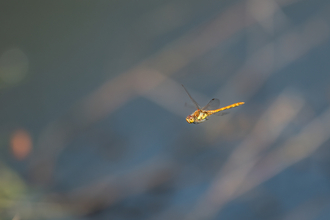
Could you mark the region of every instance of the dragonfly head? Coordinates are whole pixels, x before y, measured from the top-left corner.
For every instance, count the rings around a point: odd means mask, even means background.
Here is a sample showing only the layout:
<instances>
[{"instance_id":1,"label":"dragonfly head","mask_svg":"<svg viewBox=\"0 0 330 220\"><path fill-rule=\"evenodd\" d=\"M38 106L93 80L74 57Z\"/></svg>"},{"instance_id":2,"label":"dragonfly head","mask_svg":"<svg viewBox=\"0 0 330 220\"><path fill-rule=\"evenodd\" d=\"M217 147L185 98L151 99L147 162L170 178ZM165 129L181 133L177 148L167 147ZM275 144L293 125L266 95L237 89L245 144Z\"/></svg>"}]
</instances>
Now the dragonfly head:
<instances>
[{"instance_id":1,"label":"dragonfly head","mask_svg":"<svg viewBox=\"0 0 330 220\"><path fill-rule=\"evenodd\" d=\"M195 118L192 116L190 115L186 117L186 121L189 123L194 123L195 122Z\"/></svg>"}]
</instances>

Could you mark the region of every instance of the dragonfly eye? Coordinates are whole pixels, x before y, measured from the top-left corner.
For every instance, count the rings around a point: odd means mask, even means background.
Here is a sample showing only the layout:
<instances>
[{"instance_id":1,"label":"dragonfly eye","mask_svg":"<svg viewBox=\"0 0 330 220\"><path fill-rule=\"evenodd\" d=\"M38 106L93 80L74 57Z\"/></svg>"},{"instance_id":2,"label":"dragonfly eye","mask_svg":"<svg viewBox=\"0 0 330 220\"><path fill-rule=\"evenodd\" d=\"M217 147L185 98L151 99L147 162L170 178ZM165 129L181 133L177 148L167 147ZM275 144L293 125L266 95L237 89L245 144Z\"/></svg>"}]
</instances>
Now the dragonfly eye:
<instances>
[{"instance_id":1,"label":"dragonfly eye","mask_svg":"<svg viewBox=\"0 0 330 220\"><path fill-rule=\"evenodd\" d=\"M189 123L193 123L194 122L194 118L192 116L188 116L186 119L187 122Z\"/></svg>"}]
</instances>

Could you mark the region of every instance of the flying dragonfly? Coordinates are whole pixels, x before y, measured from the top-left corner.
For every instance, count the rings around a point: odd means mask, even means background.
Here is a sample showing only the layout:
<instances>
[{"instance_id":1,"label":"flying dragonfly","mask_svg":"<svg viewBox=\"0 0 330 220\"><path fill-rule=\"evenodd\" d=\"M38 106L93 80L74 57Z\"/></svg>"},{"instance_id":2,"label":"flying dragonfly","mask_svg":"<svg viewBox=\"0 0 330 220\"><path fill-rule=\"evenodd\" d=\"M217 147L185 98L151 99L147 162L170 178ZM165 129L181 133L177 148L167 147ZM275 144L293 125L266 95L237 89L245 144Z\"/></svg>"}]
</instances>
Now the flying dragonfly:
<instances>
[{"instance_id":1,"label":"flying dragonfly","mask_svg":"<svg viewBox=\"0 0 330 220\"><path fill-rule=\"evenodd\" d=\"M192 123L196 124L201 123L208 119L209 116L222 111L232 108L237 107L244 104L244 102L239 102L220 108L219 109L220 103L219 99L213 98L207 105L202 108L200 106L191 96L185 87L182 85L189 97L192 101L197 109L196 111L186 117L186 121L191 124Z\"/></svg>"}]
</instances>

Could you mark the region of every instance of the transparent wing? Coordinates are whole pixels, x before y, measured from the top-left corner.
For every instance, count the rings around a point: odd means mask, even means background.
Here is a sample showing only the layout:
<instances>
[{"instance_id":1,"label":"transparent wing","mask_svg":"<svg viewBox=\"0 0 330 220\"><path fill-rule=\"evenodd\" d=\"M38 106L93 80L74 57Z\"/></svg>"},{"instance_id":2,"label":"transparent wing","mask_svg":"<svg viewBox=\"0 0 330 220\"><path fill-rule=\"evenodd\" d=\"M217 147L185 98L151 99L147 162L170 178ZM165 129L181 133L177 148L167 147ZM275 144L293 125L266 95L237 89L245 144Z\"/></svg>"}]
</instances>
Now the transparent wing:
<instances>
[{"instance_id":1,"label":"transparent wing","mask_svg":"<svg viewBox=\"0 0 330 220\"><path fill-rule=\"evenodd\" d=\"M187 103L184 104L184 108L185 107L192 110L196 110L196 108L194 104L190 103L185 102Z\"/></svg>"},{"instance_id":2,"label":"transparent wing","mask_svg":"<svg viewBox=\"0 0 330 220\"><path fill-rule=\"evenodd\" d=\"M185 87L182 85L188 95L196 107L197 109L201 109L201 108L198 104L191 96Z\"/></svg>"},{"instance_id":3,"label":"transparent wing","mask_svg":"<svg viewBox=\"0 0 330 220\"><path fill-rule=\"evenodd\" d=\"M220 112L213 114L216 116L221 116L226 115L231 113L228 112Z\"/></svg>"},{"instance_id":4,"label":"transparent wing","mask_svg":"<svg viewBox=\"0 0 330 220\"><path fill-rule=\"evenodd\" d=\"M202 110L214 110L219 108L220 106L220 100L215 98L213 98L207 105L202 108Z\"/></svg>"}]
</instances>

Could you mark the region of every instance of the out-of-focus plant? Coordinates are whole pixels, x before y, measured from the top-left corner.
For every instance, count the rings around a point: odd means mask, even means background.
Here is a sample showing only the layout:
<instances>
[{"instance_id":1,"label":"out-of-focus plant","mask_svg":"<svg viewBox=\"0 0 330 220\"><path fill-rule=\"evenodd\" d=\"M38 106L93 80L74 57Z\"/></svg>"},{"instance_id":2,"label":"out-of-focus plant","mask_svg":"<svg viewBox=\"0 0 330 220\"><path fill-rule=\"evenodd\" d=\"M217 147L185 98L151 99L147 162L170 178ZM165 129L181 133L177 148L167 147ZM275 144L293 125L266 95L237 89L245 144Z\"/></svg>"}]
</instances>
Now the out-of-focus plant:
<instances>
[{"instance_id":1,"label":"out-of-focus plant","mask_svg":"<svg viewBox=\"0 0 330 220\"><path fill-rule=\"evenodd\" d=\"M13 218L15 214L10 211L15 206L17 202L27 191L27 187L25 183L19 176L16 172L12 170L2 163L0 163L0 218L3 219L11 219Z\"/></svg>"}]
</instances>

